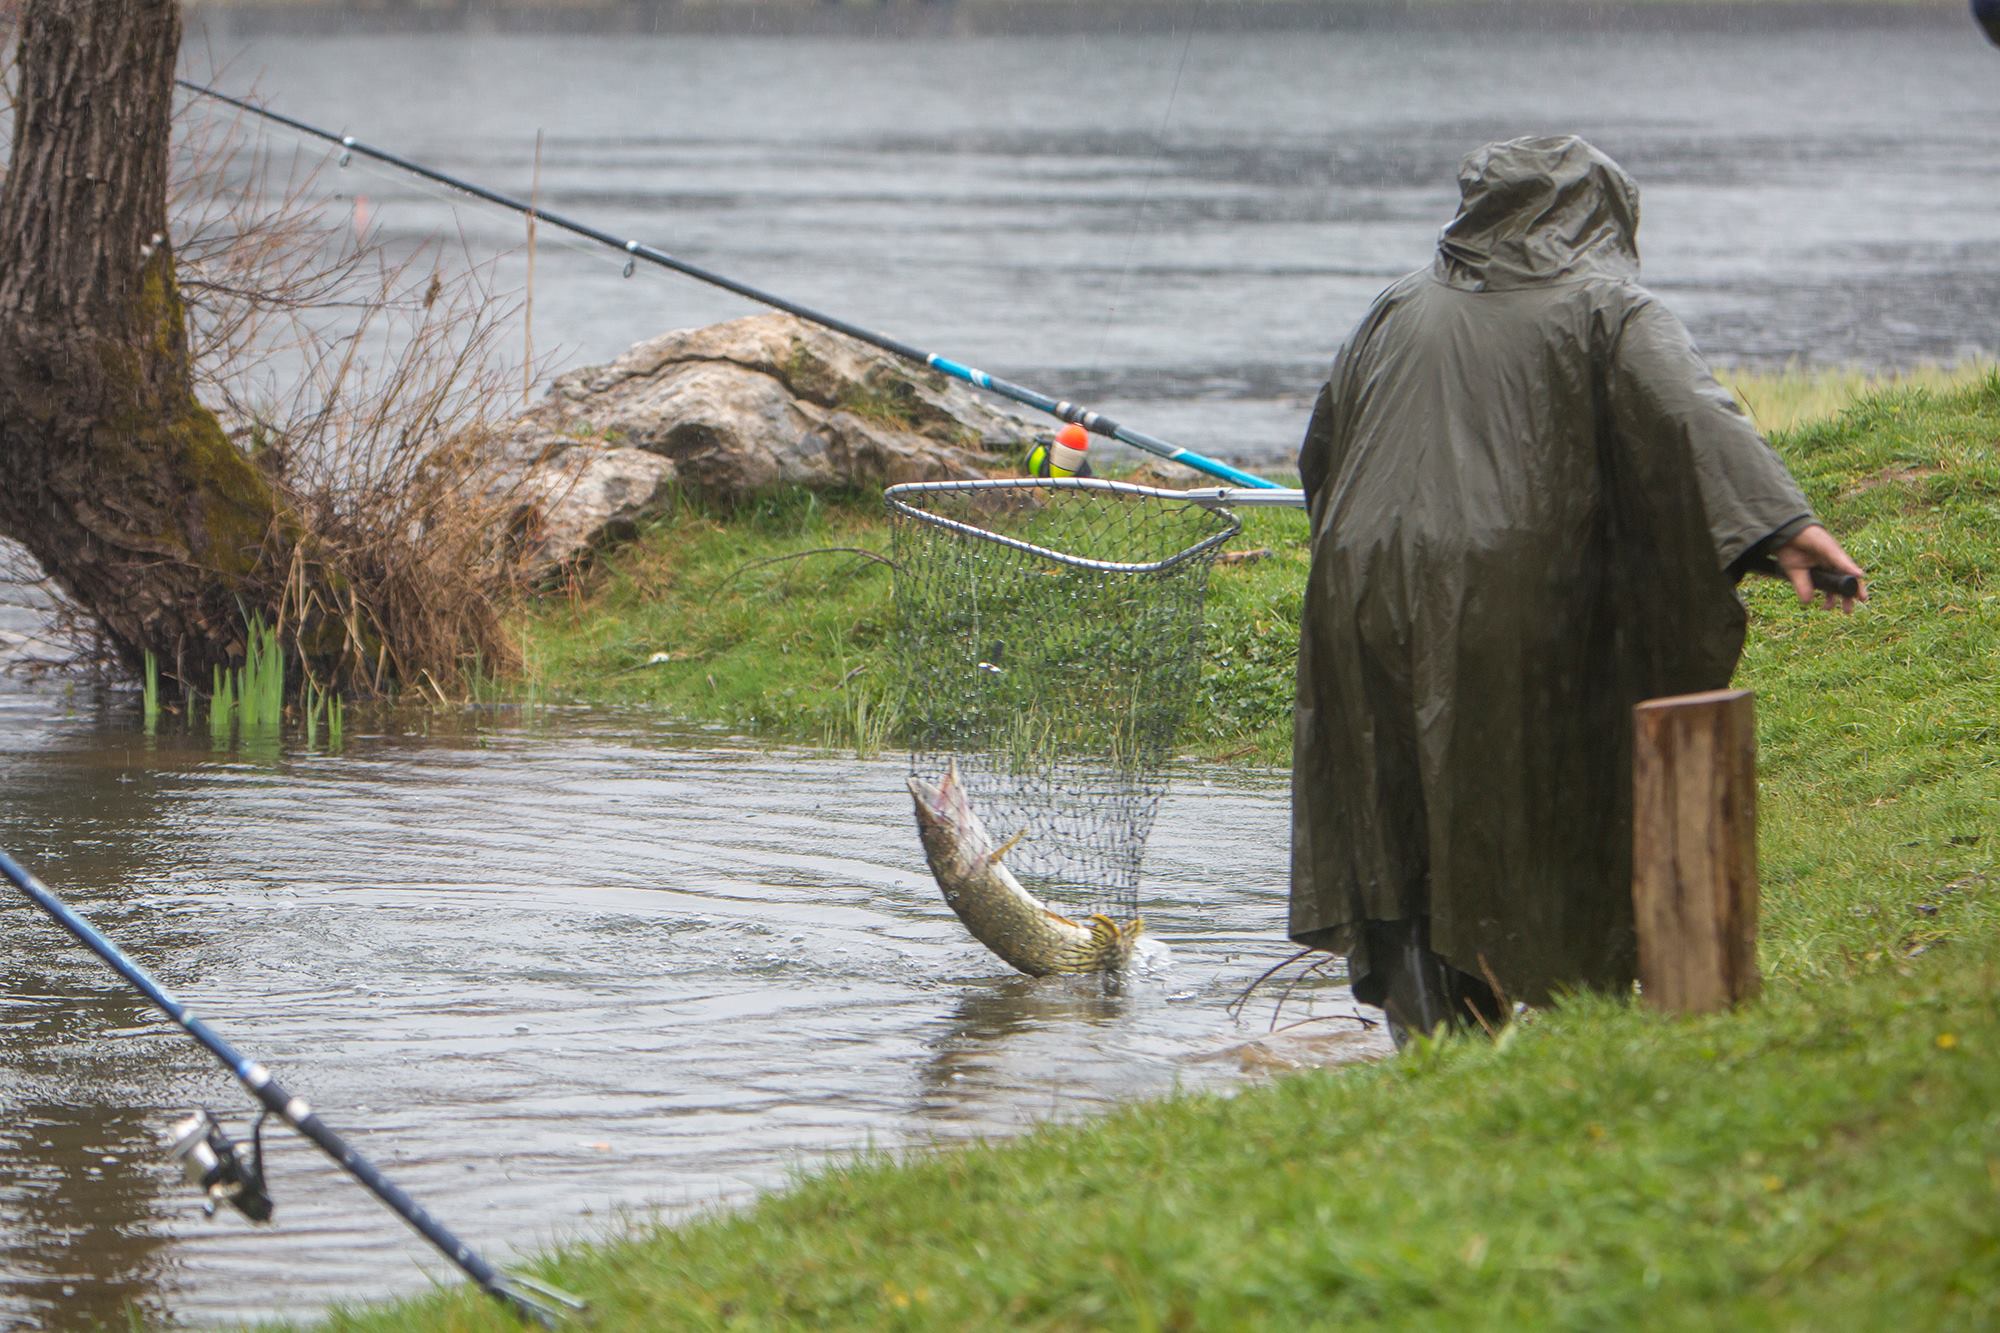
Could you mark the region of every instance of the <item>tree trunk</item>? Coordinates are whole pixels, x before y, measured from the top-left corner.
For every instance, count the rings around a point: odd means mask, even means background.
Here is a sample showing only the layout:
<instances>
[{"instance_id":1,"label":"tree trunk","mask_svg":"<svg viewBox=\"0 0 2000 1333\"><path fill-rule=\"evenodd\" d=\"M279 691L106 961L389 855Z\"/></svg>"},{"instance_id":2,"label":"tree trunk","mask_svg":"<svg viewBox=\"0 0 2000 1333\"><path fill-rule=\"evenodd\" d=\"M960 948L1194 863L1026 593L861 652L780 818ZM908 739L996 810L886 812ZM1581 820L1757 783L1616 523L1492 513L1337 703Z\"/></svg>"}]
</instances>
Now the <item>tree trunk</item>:
<instances>
[{"instance_id":1,"label":"tree trunk","mask_svg":"<svg viewBox=\"0 0 2000 1333\"><path fill-rule=\"evenodd\" d=\"M246 609L272 617L295 532L278 492L193 396L185 325L165 216L172 90L182 26L174 0L27 0L18 33L17 100L11 165L0 194L0 532L24 545L72 598L97 618L128 668L150 648L167 674L197 685L240 650Z\"/></svg>"}]
</instances>

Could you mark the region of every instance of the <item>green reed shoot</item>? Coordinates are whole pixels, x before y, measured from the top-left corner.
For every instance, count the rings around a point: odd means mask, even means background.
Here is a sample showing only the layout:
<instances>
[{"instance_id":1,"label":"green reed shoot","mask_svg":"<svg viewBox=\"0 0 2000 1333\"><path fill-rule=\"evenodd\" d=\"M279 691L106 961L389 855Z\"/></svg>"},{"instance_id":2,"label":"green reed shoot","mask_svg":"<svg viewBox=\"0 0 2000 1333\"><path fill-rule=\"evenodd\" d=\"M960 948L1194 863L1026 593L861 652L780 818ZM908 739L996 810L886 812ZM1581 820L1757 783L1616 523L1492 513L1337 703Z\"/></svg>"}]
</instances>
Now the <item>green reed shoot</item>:
<instances>
[{"instance_id":1,"label":"green reed shoot","mask_svg":"<svg viewBox=\"0 0 2000 1333\"><path fill-rule=\"evenodd\" d=\"M849 689L845 734L840 739L852 744L857 758L874 757L891 739L895 730L899 710L895 698L882 698L867 686ZM829 736L829 742L839 743Z\"/></svg>"},{"instance_id":2,"label":"green reed shoot","mask_svg":"<svg viewBox=\"0 0 2000 1333\"><path fill-rule=\"evenodd\" d=\"M149 735L155 732L160 712L158 663L155 654L149 649L144 651L144 673L142 689L142 710L144 730Z\"/></svg>"},{"instance_id":3,"label":"green reed shoot","mask_svg":"<svg viewBox=\"0 0 2000 1333\"><path fill-rule=\"evenodd\" d=\"M226 743L231 733L232 715L236 710L234 672L226 672L218 665L213 669L210 708L210 728L212 738L219 743Z\"/></svg>"},{"instance_id":4,"label":"green reed shoot","mask_svg":"<svg viewBox=\"0 0 2000 1333\"><path fill-rule=\"evenodd\" d=\"M322 725L326 728L328 748L337 748L341 743L344 718L344 705L337 695L308 679L302 691L301 707L306 729L306 745L312 747L318 744Z\"/></svg>"},{"instance_id":5,"label":"green reed shoot","mask_svg":"<svg viewBox=\"0 0 2000 1333\"><path fill-rule=\"evenodd\" d=\"M284 658L277 632L258 616L252 616L248 626L248 648L244 666L231 674L237 698L240 724L245 733L276 732L282 724L284 701Z\"/></svg>"}]
</instances>

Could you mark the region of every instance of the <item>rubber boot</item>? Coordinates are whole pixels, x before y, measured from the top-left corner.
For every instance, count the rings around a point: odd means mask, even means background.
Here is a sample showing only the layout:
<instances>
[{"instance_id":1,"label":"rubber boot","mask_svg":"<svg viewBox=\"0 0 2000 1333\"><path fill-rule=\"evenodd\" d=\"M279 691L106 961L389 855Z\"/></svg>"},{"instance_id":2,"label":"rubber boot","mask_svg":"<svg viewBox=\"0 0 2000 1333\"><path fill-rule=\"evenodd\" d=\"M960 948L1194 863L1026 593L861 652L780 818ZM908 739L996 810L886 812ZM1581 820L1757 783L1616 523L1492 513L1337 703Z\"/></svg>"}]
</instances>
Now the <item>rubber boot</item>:
<instances>
[{"instance_id":1,"label":"rubber boot","mask_svg":"<svg viewBox=\"0 0 2000 1333\"><path fill-rule=\"evenodd\" d=\"M1452 967L1428 947L1428 919L1367 923L1369 961L1392 1040L1400 1050L1413 1034L1429 1035L1446 1028L1497 1028L1507 1020L1507 1008L1485 981Z\"/></svg>"}]
</instances>

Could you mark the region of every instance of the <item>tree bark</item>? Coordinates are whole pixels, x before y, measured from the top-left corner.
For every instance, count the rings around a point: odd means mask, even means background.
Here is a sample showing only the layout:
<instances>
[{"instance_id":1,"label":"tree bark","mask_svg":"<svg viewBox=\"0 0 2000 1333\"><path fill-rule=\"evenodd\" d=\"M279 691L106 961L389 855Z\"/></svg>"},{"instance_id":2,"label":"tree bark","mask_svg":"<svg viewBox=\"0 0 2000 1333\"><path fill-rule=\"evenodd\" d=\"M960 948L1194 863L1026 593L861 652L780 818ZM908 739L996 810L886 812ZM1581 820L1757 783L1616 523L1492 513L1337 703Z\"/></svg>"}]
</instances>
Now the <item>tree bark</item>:
<instances>
[{"instance_id":1,"label":"tree bark","mask_svg":"<svg viewBox=\"0 0 2000 1333\"><path fill-rule=\"evenodd\" d=\"M196 685L240 650L246 610L273 616L295 533L279 492L193 396L186 331L166 221L171 99L182 24L174 0L26 0L18 32L17 95L11 166L0 192L0 532L25 546L72 599L95 616L128 668L150 648L168 675Z\"/></svg>"}]
</instances>

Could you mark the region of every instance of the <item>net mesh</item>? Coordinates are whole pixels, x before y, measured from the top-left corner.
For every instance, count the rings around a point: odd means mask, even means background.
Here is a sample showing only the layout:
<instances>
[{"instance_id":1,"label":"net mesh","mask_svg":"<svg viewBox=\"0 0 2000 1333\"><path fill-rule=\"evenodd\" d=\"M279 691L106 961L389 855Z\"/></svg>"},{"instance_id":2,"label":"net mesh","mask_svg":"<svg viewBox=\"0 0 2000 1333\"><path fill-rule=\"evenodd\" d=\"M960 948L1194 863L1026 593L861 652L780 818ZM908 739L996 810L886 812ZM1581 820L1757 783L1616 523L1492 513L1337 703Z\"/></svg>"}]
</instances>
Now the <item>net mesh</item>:
<instances>
[{"instance_id":1,"label":"net mesh","mask_svg":"<svg viewBox=\"0 0 2000 1333\"><path fill-rule=\"evenodd\" d=\"M1191 502L1179 493L1090 479L915 484L889 488L903 722L911 744L911 771L934 781L955 760L975 811L998 843L1019 835L1006 863L1025 886L1061 911L1137 916L1140 864L1175 742L1199 679L1204 596L1214 555L1240 527L1229 511Z\"/></svg>"}]
</instances>

